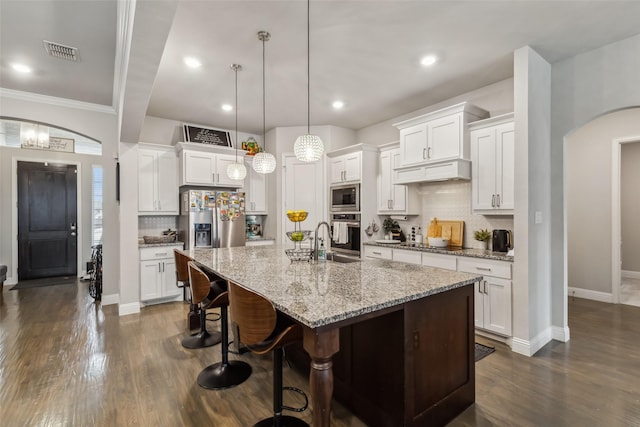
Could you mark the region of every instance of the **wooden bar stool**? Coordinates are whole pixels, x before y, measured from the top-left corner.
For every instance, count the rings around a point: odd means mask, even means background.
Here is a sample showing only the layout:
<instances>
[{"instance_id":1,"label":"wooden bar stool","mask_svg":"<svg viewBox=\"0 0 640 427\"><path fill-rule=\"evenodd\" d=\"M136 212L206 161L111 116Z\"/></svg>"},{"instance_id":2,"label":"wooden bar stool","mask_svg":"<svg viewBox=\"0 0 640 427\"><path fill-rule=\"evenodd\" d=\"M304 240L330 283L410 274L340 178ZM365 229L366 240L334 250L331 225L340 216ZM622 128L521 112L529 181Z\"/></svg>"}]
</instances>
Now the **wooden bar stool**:
<instances>
[{"instance_id":1,"label":"wooden bar stool","mask_svg":"<svg viewBox=\"0 0 640 427\"><path fill-rule=\"evenodd\" d=\"M232 317L238 326L240 341L244 344L253 352L261 355L273 351L273 416L258 422L253 427L309 427L307 423L298 418L282 415L283 409L299 412L304 411L308 405L308 400L303 391L292 387L283 387L299 393L305 398L305 405L300 408L294 408L283 405L282 366L284 347L298 341L302 341L302 327L285 316L278 313L272 303L263 297L253 292L247 290L229 281L229 299Z\"/></svg>"},{"instance_id":2,"label":"wooden bar stool","mask_svg":"<svg viewBox=\"0 0 640 427\"><path fill-rule=\"evenodd\" d=\"M208 389L224 389L236 386L243 382L251 375L252 369L250 365L242 361L234 360L228 361L228 317L227 310L229 303L228 292L225 287L219 287L214 286L215 292L205 305L201 305L201 312L205 312L209 308L220 308L221 326L221 351L222 359L220 363L213 364L207 367L198 375L197 382L201 387ZM210 281L208 276L193 262L188 263L190 282L195 295L197 289L208 289Z\"/></svg>"},{"instance_id":3,"label":"wooden bar stool","mask_svg":"<svg viewBox=\"0 0 640 427\"><path fill-rule=\"evenodd\" d=\"M177 287L183 289L183 297L185 301L189 302L190 306L190 310L187 316L187 327L188 331L196 330L201 328L200 321L200 317L198 305L193 303L191 293L189 281L188 263L191 259L174 248L174 255L176 274Z\"/></svg>"},{"instance_id":4,"label":"wooden bar stool","mask_svg":"<svg viewBox=\"0 0 640 427\"><path fill-rule=\"evenodd\" d=\"M209 333L206 328L206 310L210 308L215 308L219 305L213 305L216 296L226 291L226 282L221 279L211 282L209 278L203 272L204 280L197 274L195 283L191 271L192 271L191 264L197 269L192 261L187 262L189 274L189 281L191 292L191 302L199 307L200 323L200 331L197 335L187 336L182 341L182 346L191 349L196 349L210 347L221 342L223 336L217 331Z\"/></svg>"}]
</instances>

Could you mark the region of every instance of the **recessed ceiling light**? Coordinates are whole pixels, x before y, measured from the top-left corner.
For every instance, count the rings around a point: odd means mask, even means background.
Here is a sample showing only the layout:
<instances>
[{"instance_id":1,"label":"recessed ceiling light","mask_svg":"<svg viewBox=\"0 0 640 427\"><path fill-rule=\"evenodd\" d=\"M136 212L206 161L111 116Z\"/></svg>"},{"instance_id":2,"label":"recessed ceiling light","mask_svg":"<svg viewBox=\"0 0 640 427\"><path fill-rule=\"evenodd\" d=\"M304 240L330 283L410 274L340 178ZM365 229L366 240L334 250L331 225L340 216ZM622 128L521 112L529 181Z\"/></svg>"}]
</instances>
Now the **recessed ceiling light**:
<instances>
[{"instance_id":1,"label":"recessed ceiling light","mask_svg":"<svg viewBox=\"0 0 640 427\"><path fill-rule=\"evenodd\" d=\"M421 59L421 65L426 66L430 66L436 63L438 58L434 55L427 55Z\"/></svg>"},{"instance_id":2,"label":"recessed ceiling light","mask_svg":"<svg viewBox=\"0 0 640 427\"><path fill-rule=\"evenodd\" d=\"M12 63L11 65L14 70L23 73L28 73L32 72L32 69L26 65L17 63Z\"/></svg>"},{"instance_id":3,"label":"recessed ceiling light","mask_svg":"<svg viewBox=\"0 0 640 427\"><path fill-rule=\"evenodd\" d=\"M344 102L342 101L337 100L332 103L332 107L335 109L340 109L344 107Z\"/></svg>"},{"instance_id":4,"label":"recessed ceiling light","mask_svg":"<svg viewBox=\"0 0 640 427\"><path fill-rule=\"evenodd\" d=\"M233 106L229 104L223 104L222 107L223 110L226 111L231 111L233 110Z\"/></svg>"},{"instance_id":5,"label":"recessed ceiling light","mask_svg":"<svg viewBox=\"0 0 640 427\"><path fill-rule=\"evenodd\" d=\"M184 62L188 67L193 68L198 68L202 65L200 61L197 58L193 57L185 57L184 60Z\"/></svg>"}]
</instances>

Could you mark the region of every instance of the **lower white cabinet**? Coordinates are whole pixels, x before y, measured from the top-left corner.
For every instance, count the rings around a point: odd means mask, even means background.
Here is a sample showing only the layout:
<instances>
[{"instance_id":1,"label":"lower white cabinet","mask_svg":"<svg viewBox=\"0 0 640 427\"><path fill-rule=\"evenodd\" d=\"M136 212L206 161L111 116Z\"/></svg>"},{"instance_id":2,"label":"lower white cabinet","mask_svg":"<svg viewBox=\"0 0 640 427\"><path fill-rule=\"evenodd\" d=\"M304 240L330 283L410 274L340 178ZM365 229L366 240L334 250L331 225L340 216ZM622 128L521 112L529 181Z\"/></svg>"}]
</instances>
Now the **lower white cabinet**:
<instances>
[{"instance_id":1,"label":"lower white cabinet","mask_svg":"<svg viewBox=\"0 0 640 427\"><path fill-rule=\"evenodd\" d=\"M381 259L392 260L393 258L393 249L386 247L382 247L366 245L364 247L364 257L367 258Z\"/></svg>"},{"instance_id":2,"label":"lower white cabinet","mask_svg":"<svg viewBox=\"0 0 640 427\"><path fill-rule=\"evenodd\" d=\"M483 280L475 285L475 326L500 335L511 336L512 332L512 292L511 271L512 264L508 262L470 258L463 259L459 258L457 270L470 273L483 274Z\"/></svg>"},{"instance_id":3,"label":"lower white cabinet","mask_svg":"<svg viewBox=\"0 0 640 427\"><path fill-rule=\"evenodd\" d=\"M455 271L457 270L456 256L438 254L428 253L422 253L422 265L450 270Z\"/></svg>"},{"instance_id":4,"label":"lower white cabinet","mask_svg":"<svg viewBox=\"0 0 640 427\"><path fill-rule=\"evenodd\" d=\"M408 263L421 265L422 261L422 255L423 255L420 251L393 249L393 253L392 257L393 261L403 262Z\"/></svg>"},{"instance_id":5,"label":"lower white cabinet","mask_svg":"<svg viewBox=\"0 0 640 427\"><path fill-rule=\"evenodd\" d=\"M165 246L142 248L140 250L140 301L150 301L158 299L181 296L182 290L176 286L176 279L174 253L174 249L182 249L181 245Z\"/></svg>"}]
</instances>

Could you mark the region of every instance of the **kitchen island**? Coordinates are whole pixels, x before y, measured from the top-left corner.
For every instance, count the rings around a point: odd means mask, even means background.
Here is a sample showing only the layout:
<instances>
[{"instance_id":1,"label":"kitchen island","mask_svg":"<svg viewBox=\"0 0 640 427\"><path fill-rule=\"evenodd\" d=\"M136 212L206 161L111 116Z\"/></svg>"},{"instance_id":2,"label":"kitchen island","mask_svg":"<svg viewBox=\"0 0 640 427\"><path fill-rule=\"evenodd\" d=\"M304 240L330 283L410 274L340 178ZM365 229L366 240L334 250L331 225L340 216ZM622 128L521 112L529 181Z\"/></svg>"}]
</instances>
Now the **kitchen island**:
<instances>
[{"instance_id":1,"label":"kitchen island","mask_svg":"<svg viewBox=\"0 0 640 427\"><path fill-rule=\"evenodd\" d=\"M352 263L322 262L315 264L304 262L291 263L280 246L190 250L183 252L208 270L270 300L278 310L301 324L304 330L303 348L310 356L310 386L314 426L330 426L330 404L334 387L333 357L338 353L340 372L335 379L339 398L369 425L394 426L443 425L475 401L473 286L482 276L408 264L378 260L367 260Z\"/></svg>"}]
</instances>

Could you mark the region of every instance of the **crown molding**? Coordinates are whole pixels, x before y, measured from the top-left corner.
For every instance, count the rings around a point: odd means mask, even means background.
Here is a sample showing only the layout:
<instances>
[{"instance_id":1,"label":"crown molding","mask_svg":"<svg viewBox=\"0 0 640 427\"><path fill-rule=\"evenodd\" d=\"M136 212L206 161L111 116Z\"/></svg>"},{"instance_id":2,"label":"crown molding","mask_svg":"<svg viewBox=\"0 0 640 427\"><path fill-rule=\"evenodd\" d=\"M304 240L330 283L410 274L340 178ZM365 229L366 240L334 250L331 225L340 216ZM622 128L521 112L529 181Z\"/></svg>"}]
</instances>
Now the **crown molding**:
<instances>
[{"instance_id":1,"label":"crown molding","mask_svg":"<svg viewBox=\"0 0 640 427\"><path fill-rule=\"evenodd\" d=\"M0 97L5 98L10 98L25 101L47 104L63 107L90 111L108 114L116 114L116 109L112 106L97 104L74 100L27 92L3 88L0 88Z\"/></svg>"}]
</instances>

